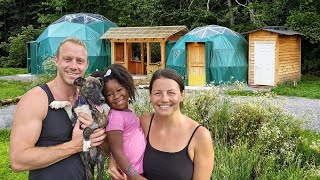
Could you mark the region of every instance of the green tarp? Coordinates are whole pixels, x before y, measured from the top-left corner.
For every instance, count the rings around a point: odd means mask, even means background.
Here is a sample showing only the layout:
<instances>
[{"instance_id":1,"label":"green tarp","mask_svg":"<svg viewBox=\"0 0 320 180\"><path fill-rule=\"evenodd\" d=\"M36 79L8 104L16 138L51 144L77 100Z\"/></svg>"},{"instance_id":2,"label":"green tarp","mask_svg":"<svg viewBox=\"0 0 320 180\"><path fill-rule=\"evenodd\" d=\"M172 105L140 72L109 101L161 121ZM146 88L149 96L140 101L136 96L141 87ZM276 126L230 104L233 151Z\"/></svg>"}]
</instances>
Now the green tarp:
<instances>
[{"instance_id":1,"label":"green tarp","mask_svg":"<svg viewBox=\"0 0 320 180\"><path fill-rule=\"evenodd\" d=\"M248 43L243 36L225 27L214 25L208 25L210 26L198 27L189 32L179 39L171 50L167 58L166 63L166 67L177 70L184 79L186 84L188 83L187 64L187 43L196 42L201 42L205 43L206 71L206 84L213 83L215 84L228 82L237 80L240 81L247 82L248 74L248 62L247 58L248 48Z\"/></svg>"},{"instance_id":2,"label":"green tarp","mask_svg":"<svg viewBox=\"0 0 320 180\"><path fill-rule=\"evenodd\" d=\"M97 69L101 70L111 64L111 47L109 42L105 40L100 39L103 34L111 27L117 27L117 25L101 15L85 13L79 13L66 15L47 27L37 39L36 41L28 42L27 44L28 60L28 72L32 74L40 74L44 73L42 64L46 57L50 57L55 56L57 49L59 45L65 38L70 37L76 37L83 40L86 45L88 50L89 66L87 72L89 73Z\"/></svg>"}]
</instances>

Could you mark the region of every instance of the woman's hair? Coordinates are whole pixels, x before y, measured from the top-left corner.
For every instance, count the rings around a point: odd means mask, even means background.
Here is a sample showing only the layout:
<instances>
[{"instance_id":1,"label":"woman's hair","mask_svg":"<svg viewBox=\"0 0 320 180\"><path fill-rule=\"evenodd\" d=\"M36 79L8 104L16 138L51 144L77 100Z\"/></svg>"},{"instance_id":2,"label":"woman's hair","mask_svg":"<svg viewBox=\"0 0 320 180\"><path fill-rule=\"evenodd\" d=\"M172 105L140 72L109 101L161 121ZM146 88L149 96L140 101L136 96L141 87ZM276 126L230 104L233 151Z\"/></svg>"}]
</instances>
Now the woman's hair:
<instances>
[{"instance_id":1,"label":"woman's hair","mask_svg":"<svg viewBox=\"0 0 320 180\"><path fill-rule=\"evenodd\" d=\"M108 67L106 71L103 75L102 78L104 82L104 84L111 80L117 80L120 85L127 89L129 96L129 103L131 103L134 101L135 101L136 88L135 87L133 78L130 73L129 73L125 67L119 64L113 64L109 66ZM105 93L105 86L103 86L103 93ZM101 74L99 73L98 73L99 75Z\"/></svg>"},{"instance_id":2,"label":"woman's hair","mask_svg":"<svg viewBox=\"0 0 320 180\"><path fill-rule=\"evenodd\" d=\"M181 94L185 89L184 82L182 78L175 70L166 68L168 69L160 69L153 73L149 86L149 93L151 94L153 86L155 80L162 78L166 78L174 80L179 86Z\"/></svg>"}]
</instances>

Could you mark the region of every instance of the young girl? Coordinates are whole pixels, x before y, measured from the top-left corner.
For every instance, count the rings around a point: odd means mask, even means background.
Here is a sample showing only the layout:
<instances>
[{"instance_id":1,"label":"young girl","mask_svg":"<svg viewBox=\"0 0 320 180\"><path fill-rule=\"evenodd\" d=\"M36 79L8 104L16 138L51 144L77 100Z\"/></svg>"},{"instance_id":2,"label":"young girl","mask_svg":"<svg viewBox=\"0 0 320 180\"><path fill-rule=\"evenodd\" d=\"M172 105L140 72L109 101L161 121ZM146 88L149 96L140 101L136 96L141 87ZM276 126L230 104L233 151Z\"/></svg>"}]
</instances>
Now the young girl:
<instances>
[{"instance_id":1,"label":"young girl","mask_svg":"<svg viewBox=\"0 0 320 180\"><path fill-rule=\"evenodd\" d=\"M110 109L108 116L109 123L106 129L111 152L111 158L114 158L122 171L126 174L129 179L145 179L141 175L143 172L143 158L146 145L146 139L142 130L139 119L135 114L132 109L129 108L129 103L132 103L135 99L135 93L136 91L132 77L123 65L111 64L108 68L103 78L104 82L104 88L103 92L106 99L106 103L109 105Z\"/></svg>"}]
</instances>

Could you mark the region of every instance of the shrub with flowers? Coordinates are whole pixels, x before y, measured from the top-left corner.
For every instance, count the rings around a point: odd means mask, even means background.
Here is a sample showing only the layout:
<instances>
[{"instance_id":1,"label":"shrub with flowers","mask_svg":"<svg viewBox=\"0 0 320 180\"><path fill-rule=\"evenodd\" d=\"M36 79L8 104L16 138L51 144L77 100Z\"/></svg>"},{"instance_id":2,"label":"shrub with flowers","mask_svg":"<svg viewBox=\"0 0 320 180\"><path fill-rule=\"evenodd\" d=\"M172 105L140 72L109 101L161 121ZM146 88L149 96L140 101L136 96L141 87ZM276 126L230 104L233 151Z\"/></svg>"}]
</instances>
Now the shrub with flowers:
<instances>
[{"instance_id":1,"label":"shrub with flowers","mask_svg":"<svg viewBox=\"0 0 320 180\"><path fill-rule=\"evenodd\" d=\"M209 129L213 137L215 152L215 168L212 177L214 179L297 179L313 179L319 174L320 158L319 146L320 140L305 141L310 138L305 136L306 131L302 129L302 121L291 115L284 112L281 106L273 101L274 95L268 93L264 94L260 94L252 97L230 97L225 92L227 88L224 89L218 86L213 86L207 90L201 90L187 91L184 99L182 112ZM150 106L149 95L147 91L140 93L139 100L133 104L140 114L151 111L152 107ZM320 134L311 133L314 135L313 139L320 139Z\"/></svg>"},{"instance_id":2,"label":"shrub with flowers","mask_svg":"<svg viewBox=\"0 0 320 180\"><path fill-rule=\"evenodd\" d=\"M42 64L43 69L45 74L51 75L55 75L57 70L57 68L54 61L54 56L50 56L48 55L44 57L44 60Z\"/></svg>"}]
</instances>

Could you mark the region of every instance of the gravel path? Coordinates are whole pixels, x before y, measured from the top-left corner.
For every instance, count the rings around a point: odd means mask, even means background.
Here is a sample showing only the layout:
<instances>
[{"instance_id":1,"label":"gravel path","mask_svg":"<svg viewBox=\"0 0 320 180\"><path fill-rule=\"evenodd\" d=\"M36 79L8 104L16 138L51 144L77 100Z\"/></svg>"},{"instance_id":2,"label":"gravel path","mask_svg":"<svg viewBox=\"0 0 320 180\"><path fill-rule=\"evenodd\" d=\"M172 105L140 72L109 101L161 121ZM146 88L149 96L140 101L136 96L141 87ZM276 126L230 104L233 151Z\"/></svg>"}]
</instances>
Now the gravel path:
<instances>
[{"instance_id":1,"label":"gravel path","mask_svg":"<svg viewBox=\"0 0 320 180\"><path fill-rule=\"evenodd\" d=\"M300 118L301 118L307 121L306 126L305 128L314 130L320 132L320 100L318 99L311 99L296 97L277 96L274 100L277 102L280 102L283 106L285 110L286 111L295 115ZM10 128L12 127L12 123L13 115L16 105L9 105L11 106L2 107L0 110L0 129L5 128Z\"/></svg>"},{"instance_id":2,"label":"gravel path","mask_svg":"<svg viewBox=\"0 0 320 180\"><path fill-rule=\"evenodd\" d=\"M310 99L298 97L290 97L280 96L276 98L278 98L283 99L284 103L284 109L290 113L291 113L297 116L297 117L305 119L307 121L306 124L305 128L308 129L314 130L320 132L320 100L318 99Z\"/></svg>"}]
</instances>

